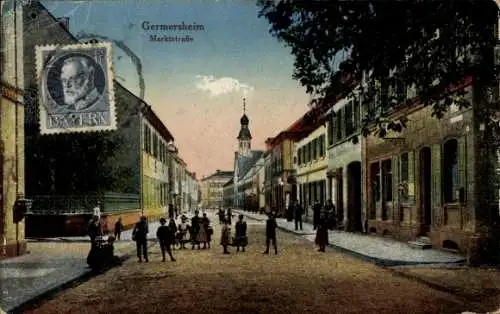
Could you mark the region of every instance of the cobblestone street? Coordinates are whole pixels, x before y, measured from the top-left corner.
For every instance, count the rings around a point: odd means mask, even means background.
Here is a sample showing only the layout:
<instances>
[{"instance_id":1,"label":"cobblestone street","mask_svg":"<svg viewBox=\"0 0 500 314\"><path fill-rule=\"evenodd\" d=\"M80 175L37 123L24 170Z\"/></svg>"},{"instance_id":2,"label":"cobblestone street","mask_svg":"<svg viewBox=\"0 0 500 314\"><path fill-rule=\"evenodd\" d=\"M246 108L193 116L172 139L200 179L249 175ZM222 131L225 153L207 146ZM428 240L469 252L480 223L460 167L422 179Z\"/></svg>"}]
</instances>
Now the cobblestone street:
<instances>
[{"instance_id":1,"label":"cobblestone street","mask_svg":"<svg viewBox=\"0 0 500 314\"><path fill-rule=\"evenodd\" d=\"M211 250L174 250L175 262L162 263L158 246L154 245L151 250L150 262L140 264L132 257L121 267L113 269L78 286L60 293L27 313L140 313L156 313L168 311L175 313L281 313L285 312L302 313L312 312L319 313L459 313L465 310L472 310L452 295L433 290L424 285L395 275L391 272L348 256L330 250L323 254L315 251L312 242L278 230L279 255L263 255L265 238L263 222L248 221L250 245L245 253L236 253L233 247L230 255L223 255L219 242L220 228L217 221L214 225L215 235ZM395 298L394 291L398 292Z\"/></svg>"}]
</instances>

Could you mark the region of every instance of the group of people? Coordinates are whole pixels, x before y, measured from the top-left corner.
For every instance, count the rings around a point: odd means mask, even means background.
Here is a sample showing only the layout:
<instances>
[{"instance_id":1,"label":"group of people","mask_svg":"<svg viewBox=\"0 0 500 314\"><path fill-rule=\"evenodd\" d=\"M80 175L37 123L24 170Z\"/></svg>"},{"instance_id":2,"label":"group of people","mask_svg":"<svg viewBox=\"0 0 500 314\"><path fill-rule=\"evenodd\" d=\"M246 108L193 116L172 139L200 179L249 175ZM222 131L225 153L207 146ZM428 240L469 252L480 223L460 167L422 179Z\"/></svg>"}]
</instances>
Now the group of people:
<instances>
[{"instance_id":1,"label":"group of people","mask_svg":"<svg viewBox=\"0 0 500 314\"><path fill-rule=\"evenodd\" d=\"M170 218L168 225L165 218L160 218L160 226L157 231L156 236L159 242L162 255L163 263L166 259L165 253L168 253L171 261L176 261L172 254L172 248L186 249L186 243L191 243L191 249L194 250L196 245L199 250L203 243L203 249L210 248L211 240L214 231L210 225L210 221L205 212L201 218L197 209L194 215L191 219L191 224L188 224L188 218L184 215L181 216L181 223L177 225L174 218ZM137 253L138 261L142 263L142 257L147 262L149 261L147 247L147 235L149 231L146 217L143 216L139 222L134 227L132 234L132 239L137 243Z\"/></svg>"}]
</instances>

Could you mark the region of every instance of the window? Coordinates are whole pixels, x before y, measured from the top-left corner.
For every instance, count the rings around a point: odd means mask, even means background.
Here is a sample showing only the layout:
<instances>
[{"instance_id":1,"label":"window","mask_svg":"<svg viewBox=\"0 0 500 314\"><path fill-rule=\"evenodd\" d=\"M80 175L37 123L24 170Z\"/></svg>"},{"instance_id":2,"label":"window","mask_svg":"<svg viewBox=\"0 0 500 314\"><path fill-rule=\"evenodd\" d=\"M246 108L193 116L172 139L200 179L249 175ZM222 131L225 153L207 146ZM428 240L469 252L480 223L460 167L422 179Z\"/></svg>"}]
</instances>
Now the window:
<instances>
[{"instance_id":1,"label":"window","mask_svg":"<svg viewBox=\"0 0 500 314\"><path fill-rule=\"evenodd\" d=\"M384 160L382 163L382 171L383 195L383 201L392 201L393 188L392 185L392 161L393 160L389 159L388 160Z\"/></svg>"},{"instance_id":2,"label":"window","mask_svg":"<svg viewBox=\"0 0 500 314\"><path fill-rule=\"evenodd\" d=\"M351 101L345 106L344 111L344 123L346 130L345 137L349 136L354 133L353 118L353 101Z\"/></svg>"},{"instance_id":3,"label":"window","mask_svg":"<svg viewBox=\"0 0 500 314\"><path fill-rule=\"evenodd\" d=\"M147 143L148 135L147 137L148 128L147 124L143 124L143 149L147 152Z\"/></svg>"},{"instance_id":4,"label":"window","mask_svg":"<svg viewBox=\"0 0 500 314\"><path fill-rule=\"evenodd\" d=\"M371 180L371 187L372 201L375 202L379 202L380 200L380 166L378 162L376 162L371 164L370 168Z\"/></svg>"},{"instance_id":5,"label":"window","mask_svg":"<svg viewBox=\"0 0 500 314\"><path fill-rule=\"evenodd\" d=\"M360 125L361 120L360 119L360 106L361 108L360 98L355 98L353 104L353 126L354 132L357 132Z\"/></svg>"},{"instance_id":6,"label":"window","mask_svg":"<svg viewBox=\"0 0 500 314\"><path fill-rule=\"evenodd\" d=\"M313 155L312 159L315 160L317 159L317 151L318 153L317 146L318 146L317 143L317 139L318 138L314 139L311 143L313 150Z\"/></svg>"},{"instance_id":7,"label":"window","mask_svg":"<svg viewBox=\"0 0 500 314\"><path fill-rule=\"evenodd\" d=\"M302 148L299 148L298 151L298 164L301 165L303 161L302 156Z\"/></svg>"},{"instance_id":8,"label":"window","mask_svg":"<svg viewBox=\"0 0 500 314\"><path fill-rule=\"evenodd\" d=\"M337 132L336 137L336 141L340 141L342 138L342 118L343 120L342 114L342 110L339 110L336 114L336 124Z\"/></svg>"},{"instance_id":9,"label":"window","mask_svg":"<svg viewBox=\"0 0 500 314\"><path fill-rule=\"evenodd\" d=\"M325 153L325 136L323 135L322 134L319 138L319 155L320 157L324 157Z\"/></svg>"},{"instance_id":10,"label":"window","mask_svg":"<svg viewBox=\"0 0 500 314\"><path fill-rule=\"evenodd\" d=\"M311 143L310 141L307 145L307 162L310 162L312 157L311 147Z\"/></svg>"},{"instance_id":11,"label":"window","mask_svg":"<svg viewBox=\"0 0 500 314\"><path fill-rule=\"evenodd\" d=\"M327 133L328 139L328 145L333 145L334 127L334 122L333 115L332 115L329 120L328 125L328 129Z\"/></svg>"},{"instance_id":12,"label":"window","mask_svg":"<svg viewBox=\"0 0 500 314\"><path fill-rule=\"evenodd\" d=\"M452 139L445 142L444 147L443 166L442 164L443 174L443 187L444 201L448 203L458 201L456 197L456 190L460 189L459 174L458 141L454 139Z\"/></svg>"},{"instance_id":13,"label":"window","mask_svg":"<svg viewBox=\"0 0 500 314\"><path fill-rule=\"evenodd\" d=\"M402 153L400 157L400 168L401 166L400 173L400 182L408 182L409 178L409 168L408 153Z\"/></svg>"}]
</instances>

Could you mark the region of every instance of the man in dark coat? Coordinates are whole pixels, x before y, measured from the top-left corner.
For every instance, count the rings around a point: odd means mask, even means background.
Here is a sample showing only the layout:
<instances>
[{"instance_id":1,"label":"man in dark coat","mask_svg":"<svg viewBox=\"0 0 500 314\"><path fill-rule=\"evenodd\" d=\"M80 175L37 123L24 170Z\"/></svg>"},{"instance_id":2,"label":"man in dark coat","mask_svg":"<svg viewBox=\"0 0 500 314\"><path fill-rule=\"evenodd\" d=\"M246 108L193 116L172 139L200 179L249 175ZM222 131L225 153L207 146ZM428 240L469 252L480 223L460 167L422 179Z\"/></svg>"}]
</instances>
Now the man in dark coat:
<instances>
[{"instance_id":1,"label":"man in dark coat","mask_svg":"<svg viewBox=\"0 0 500 314\"><path fill-rule=\"evenodd\" d=\"M167 252L172 262L176 261L172 255L171 246L173 244L174 234L173 230L170 226L166 226L166 219L161 217L160 222L161 226L158 229L156 235L159 241L161 251L162 255L162 262L165 262L165 252Z\"/></svg>"},{"instance_id":2,"label":"man in dark coat","mask_svg":"<svg viewBox=\"0 0 500 314\"><path fill-rule=\"evenodd\" d=\"M232 223L232 212L230 208L228 208L227 211L227 216L228 224L231 225Z\"/></svg>"},{"instance_id":3,"label":"man in dark coat","mask_svg":"<svg viewBox=\"0 0 500 314\"><path fill-rule=\"evenodd\" d=\"M270 213L269 216L268 220L266 222L266 248L265 252L262 253L265 254L269 254L269 247L271 242L274 247L276 256L278 254L276 238L276 232L277 224L274 215L274 213Z\"/></svg>"},{"instance_id":4,"label":"man in dark coat","mask_svg":"<svg viewBox=\"0 0 500 314\"><path fill-rule=\"evenodd\" d=\"M239 221L236 223L235 228L235 244L237 248L237 252L239 252L241 245L242 251L243 252L245 252L245 248L248 243L247 234L247 225L242 214L240 214L239 217Z\"/></svg>"},{"instance_id":5,"label":"man in dark coat","mask_svg":"<svg viewBox=\"0 0 500 314\"><path fill-rule=\"evenodd\" d=\"M221 208L219 208L218 217L219 215L219 221L221 225L224 223L224 217L225 219L224 214L225 214L223 209Z\"/></svg>"},{"instance_id":6,"label":"man in dark coat","mask_svg":"<svg viewBox=\"0 0 500 314\"><path fill-rule=\"evenodd\" d=\"M87 231L91 241L91 249L95 247L96 243L96 238L103 235L102 229L98 216L93 216L90 222L89 221L88 229Z\"/></svg>"},{"instance_id":7,"label":"man in dark coat","mask_svg":"<svg viewBox=\"0 0 500 314\"><path fill-rule=\"evenodd\" d=\"M193 251L196 243L198 245L198 249L200 249L200 244L197 240L197 236L199 232L200 228L201 219L199 216L199 211L197 210L195 210L195 216L192 217L191 222L190 233L191 237L192 249Z\"/></svg>"},{"instance_id":8,"label":"man in dark coat","mask_svg":"<svg viewBox=\"0 0 500 314\"><path fill-rule=\"evenodd\" d=\"M132 236L136 243L138 261L142 263L142 256L143 256L146 262L150 261L148 260L147 242L147 235L149 232L146 216L142 216L139 222L137 222L133 230ZM141 257L141 250L143 252Z\"/></svg>"},{"instance_id":9,"label":"man in dark coat","mask_svg":"<svg viewBox=\"0 0 500 314\"><path fill-rule=\"evenodd\" d=\"M316 230L319 224L321 216L321 209L322 207L320 203L318 202L316 202L313 206L313 222L314 230Z\"/></svg>"},{"instance_id":10,"label":"man in dark coat","mask_svg":"<svg viewBox=\"0 0 500 314\"><path fill-rule=\"evenodd\" d=\"M295 230L298 230L300 226L300 230L303 230L302 217L303 213L303 209L301 205L296 201L294 201L293 209L294 209L295 228Z\"/></svg>"},{"instance_id":11,"label":"man in dark coat","mask_svg":"<svg viewBox=\"0 0 500 314\"><path fill-rule=\"evenodd\" d=\"M330 198L327 202L326 208L325 208L327 223L328 229L332 230L335 228L336 222L336 209L331 199Z\"/></svg>"}]
</instances>

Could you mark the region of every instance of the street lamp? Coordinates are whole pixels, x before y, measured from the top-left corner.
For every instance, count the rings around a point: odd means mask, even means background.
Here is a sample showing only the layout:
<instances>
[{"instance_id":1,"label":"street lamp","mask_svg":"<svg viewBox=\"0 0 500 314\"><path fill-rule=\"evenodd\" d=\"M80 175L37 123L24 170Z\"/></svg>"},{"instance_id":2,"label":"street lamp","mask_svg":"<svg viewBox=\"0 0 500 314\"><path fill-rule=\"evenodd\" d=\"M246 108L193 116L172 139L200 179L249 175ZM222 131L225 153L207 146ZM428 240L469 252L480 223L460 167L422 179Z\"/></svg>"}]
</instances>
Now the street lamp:
<instances>
[{"instance_id":1,"label":"street lamp","mask_svg":"<svg viewBox=\"0 0 500 314\"><path fill-rule=\"evenodd\" d=\"M278 208L281 214L283 207L283 189L284 183L281 177L278 180L279 190L279 194L277 202L278 201L279 201Z\"/></svg>"}]
</instances>

